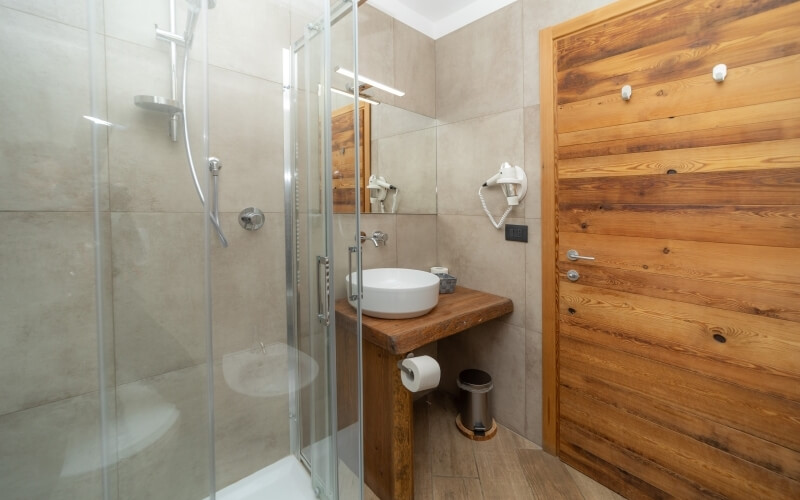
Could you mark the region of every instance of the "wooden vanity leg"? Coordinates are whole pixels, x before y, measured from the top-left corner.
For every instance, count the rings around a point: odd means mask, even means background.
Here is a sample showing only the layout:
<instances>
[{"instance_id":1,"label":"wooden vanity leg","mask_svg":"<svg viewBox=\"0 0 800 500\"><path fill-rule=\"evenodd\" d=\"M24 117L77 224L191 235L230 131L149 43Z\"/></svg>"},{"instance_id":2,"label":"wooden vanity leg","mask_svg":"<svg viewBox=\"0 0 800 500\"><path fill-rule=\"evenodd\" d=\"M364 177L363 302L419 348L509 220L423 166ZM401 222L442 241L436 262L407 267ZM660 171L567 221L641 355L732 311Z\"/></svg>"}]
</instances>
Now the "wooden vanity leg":
<instances>
[{"instance_id":1,"label":"wooden vanity leg","mask_svg":"<svg viewBox=\"0 0 800 500\"><path fill-rule=\"evenodd\" d=\"M413 395L402 384L397 362L406 356L396 355L369 342L363 340L364 438L365 482L383 500L413 500Z\"/></svg>"}]
</instances>

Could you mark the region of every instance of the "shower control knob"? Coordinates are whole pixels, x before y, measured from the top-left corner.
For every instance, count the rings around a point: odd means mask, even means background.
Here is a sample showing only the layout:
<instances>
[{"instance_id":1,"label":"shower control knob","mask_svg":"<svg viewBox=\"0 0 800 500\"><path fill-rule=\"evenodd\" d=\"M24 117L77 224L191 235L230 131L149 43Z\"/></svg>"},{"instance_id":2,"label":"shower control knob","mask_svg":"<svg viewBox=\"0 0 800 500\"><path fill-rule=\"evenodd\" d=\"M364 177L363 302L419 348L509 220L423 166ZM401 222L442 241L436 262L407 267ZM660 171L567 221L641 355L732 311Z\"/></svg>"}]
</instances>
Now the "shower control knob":
<instances>
[{"instance_id":1,"label":"shower control knob","mask_svg":"<svg viewBox=\"0 0 800 500\"><path fill-rule=\"evenodd\" d=\"M258 230L264 225L265 219L263 212L257 208L253 207L248 207L241 211L239 215L239 222L242 227L247 230L252 231Z\"/></svg>"}]
</instances>

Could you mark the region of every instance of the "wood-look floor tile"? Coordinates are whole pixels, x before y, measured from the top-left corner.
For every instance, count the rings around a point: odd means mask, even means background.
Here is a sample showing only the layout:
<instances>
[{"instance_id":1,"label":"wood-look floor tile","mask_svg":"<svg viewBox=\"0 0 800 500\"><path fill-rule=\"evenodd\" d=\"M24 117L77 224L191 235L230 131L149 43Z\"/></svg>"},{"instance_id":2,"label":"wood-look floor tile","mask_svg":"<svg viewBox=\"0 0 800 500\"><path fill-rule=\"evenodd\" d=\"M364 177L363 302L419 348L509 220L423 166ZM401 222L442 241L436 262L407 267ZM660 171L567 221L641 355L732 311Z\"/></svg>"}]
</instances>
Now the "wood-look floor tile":
<instances>
[{"instance_id":1,"label":"wood-look floor tile","mask_svg":"<svg viewBox=\"0 0 800 500\"><path fill-rule=\"evenodd\" d=\"M622 496L600 484L568 465L563 464L583 495L588 500L626 500Z\"/></svg>"},{"instance_id":2,"label":"wood-look floor tile","mask_svg":"<svg viewBox=\"0 0 800 500\"><path fill-rule=\"evenodd\" d=\"M557 458L539 450L518 450L518 456L525 475L536 499L545 500L583 500L584 497L564 464Z\"/></svg>"},{"instance_id":3,"label":"wood-look floor tile","mask_svg":"<svg viewBox=\"0 0 800 500\"><path fill-rule=\"evenodd\" d=\"M428 419L429 405L427 400L421 400L414 403L414 500L431 500L433 497L433 482L431 470L431 442L429 432L429 417Z\"/></svg>"},{"instance_id":4,"label":"wood-look floor tile","mask_svg":"<svg viewBox=\"0 0 800 500\"><path fill-rule=\"evenodd\" d=\"M456 410L453 401L448 397L435 393L431 395L433 403L429 410L429 430L432 442L432 466L431 471L434 476L465 477L478 477L473 451L472 442L458 431L455 422Z\"/></svg>"},{"instance_id":5,"label":"wood-look floor tile","mask_svg":"<svg viewBox=\"0 0 800 500\"><path fill-rule=\"evenodd\" d=\"M486 442L473 442L459 433L454 422L457 410L454 400L450 395L437 392L416 403L414 408L415 428L415 500L447 499L548 500L568 499L595 500L624 500L622 497L542 451L540 447L500 425L497 436Z\"/></svg>"},{"instance_id":6,"label":"wood-look floor tile","mask_svg":"<svg viewBox=\"0 0 800 500\"><path fill-rule=\"evenodd\" d=\"M528 483L521 478L514 481L503 481L481 480L483 495L484 500L535 500Z\"/></svg>"},{"instance_id":7,"label":"wood-look floor tile","mask_svg":"<svg viewBox=\"0 0 800 500\"><path fill-rule=\"evenodd\" d=\"M498 425L498 432L493 438L486 441L474 441L473 445L475 453L482 453L486 452L493 453L515 453L519 449L530 449L541 450L539 446L501 425Z\"/></svg>"},{"instance_id":8,"label":"wood-look floor tile","mask_svg":"<svg viewBox=\"0 0 800 500\"><path fill-rule=\"evenodd\" d=\"M475 478L445 477L433 476L433 496L434 500L483 500L481 482Z\"/></svg>"},{"instance_id":9,"label":"wood-look floor tile","mask_svg":"<svg viewBox=\"0 0 800 500\"><path fill-rule=\"evenodd\" d=\"M475 456L479 477L482 482L488 481L511 482L524 480L525 475L516 451L507 453L493 453L485 452L476 454Z\"/></svg>"}]
</instances>

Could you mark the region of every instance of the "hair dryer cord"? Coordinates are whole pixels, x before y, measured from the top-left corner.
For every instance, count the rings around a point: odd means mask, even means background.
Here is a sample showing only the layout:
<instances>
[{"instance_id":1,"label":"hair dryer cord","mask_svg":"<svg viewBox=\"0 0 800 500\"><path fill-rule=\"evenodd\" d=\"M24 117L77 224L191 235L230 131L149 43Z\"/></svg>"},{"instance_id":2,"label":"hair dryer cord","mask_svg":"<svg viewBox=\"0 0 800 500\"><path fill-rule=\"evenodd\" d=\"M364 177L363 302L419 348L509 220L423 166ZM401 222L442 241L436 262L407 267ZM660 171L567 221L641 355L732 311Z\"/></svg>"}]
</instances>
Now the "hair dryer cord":
<instances>
[{"instance_id":1,"label":"hair dryer cord","mask_svg":"<svg viewBox=\"0 0 800 500\"><path fill-rule=\"evenodd\" d=\"M490 212L487 206L484 198L482 194L482 190L484 186L482 185L479 189L478 193L483 209L496 229L500 229L503 225L506 219L510 213L513 207L510 205L497 223L494 218Z\"/></svg>"}]
</instances>

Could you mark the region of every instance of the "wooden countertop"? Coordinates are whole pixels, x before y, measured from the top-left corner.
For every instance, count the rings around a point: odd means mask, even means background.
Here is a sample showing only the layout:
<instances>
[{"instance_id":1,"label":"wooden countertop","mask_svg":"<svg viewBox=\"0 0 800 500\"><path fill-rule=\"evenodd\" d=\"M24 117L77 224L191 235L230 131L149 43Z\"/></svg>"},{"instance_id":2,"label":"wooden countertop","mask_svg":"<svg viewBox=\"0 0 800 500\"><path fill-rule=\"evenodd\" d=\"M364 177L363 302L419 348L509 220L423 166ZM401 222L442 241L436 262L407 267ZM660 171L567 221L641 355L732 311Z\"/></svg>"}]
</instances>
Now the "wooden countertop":
<instances>
[{"instance_id":1,"label":"wooden countertop","mask_svg":"<svg viewBox=\"0 0 800 500\"><path fill-rule=\"evenodd\" d=\"M513 302L507 298L463 287L457 286L453 294L441 294L437 305L432 311L421 317L409 319L380 319L363 315L362 330L364 339L395 354L405 354L419 347L507 314L513 311ZM336 326L354 330L356 323L356 312L344 298L336 302Z\"/></svg>"}]
</instances>

